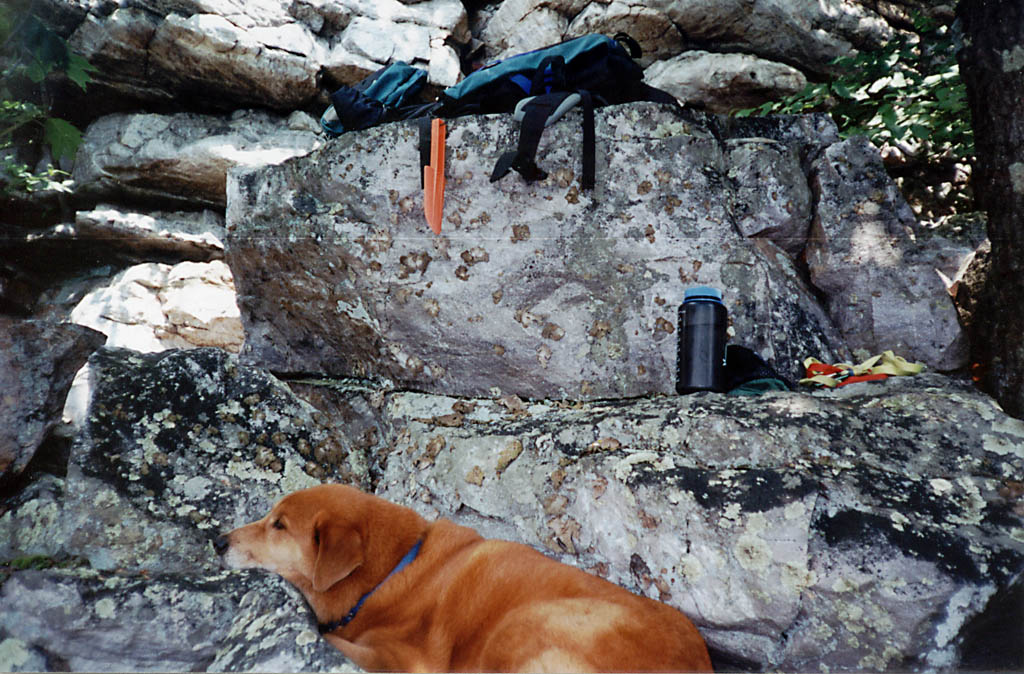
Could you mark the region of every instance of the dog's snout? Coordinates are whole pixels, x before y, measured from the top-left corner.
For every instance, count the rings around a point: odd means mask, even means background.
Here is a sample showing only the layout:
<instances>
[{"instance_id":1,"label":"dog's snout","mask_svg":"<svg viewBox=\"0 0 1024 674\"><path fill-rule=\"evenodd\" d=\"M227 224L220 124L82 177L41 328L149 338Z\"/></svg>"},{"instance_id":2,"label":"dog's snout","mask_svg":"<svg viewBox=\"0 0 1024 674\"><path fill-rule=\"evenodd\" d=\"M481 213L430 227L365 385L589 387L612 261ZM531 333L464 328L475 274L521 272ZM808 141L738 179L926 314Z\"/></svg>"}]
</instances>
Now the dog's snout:
<instances>
[{"instance_id":1,"label":"dog's snout","mask_svg":"<svg viewBox=\"0 0 1024 674\"><path fill-rule=\"evenodd\" d=\"M230 546L230 542L228 536L222 534L218 536L213 542L214 548L218 555L224 555Z\"/></svg>"}]
</instances>

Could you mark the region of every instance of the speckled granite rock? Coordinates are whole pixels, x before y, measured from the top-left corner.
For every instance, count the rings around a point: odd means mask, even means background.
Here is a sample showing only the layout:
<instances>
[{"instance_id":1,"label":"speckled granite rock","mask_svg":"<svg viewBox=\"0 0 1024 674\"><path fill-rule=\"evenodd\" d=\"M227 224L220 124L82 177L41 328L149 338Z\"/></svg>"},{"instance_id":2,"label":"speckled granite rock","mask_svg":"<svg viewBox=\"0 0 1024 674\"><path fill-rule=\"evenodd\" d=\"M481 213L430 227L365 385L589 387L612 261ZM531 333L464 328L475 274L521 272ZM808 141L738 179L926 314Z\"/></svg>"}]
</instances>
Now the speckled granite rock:
<instances>
[{"instance_id":1,"label":"speckled granite rock","mask_svg":"<svg viewBox=\"0 0 1024 674\"><path fill-rule=\"evenodd\" d=\"M935 374L817 393L776 393L750 399L708 394L576 405L461 400L414 394L394 394L386 410L392 447L378 492L432 516L449 516L493 536L518 538L633 589L676 605L696 622L721 663L790 671L923 670L956 667L965 624L1024 574L1024 422L1005 416L988 398Z\"/></svg>"},{"instance_id":2,"label":"speckled granite rock","mask_svg":"<svg viewBox=\"0 0 1024 674\"><path fill-rule=\"evenodd\" d=\"M284 493L327 480L368 485L365 447L353 450L336 425L268 373L239 364L236 356L211 348L147 354L105 347L90 358L87 420L73 444L66 478L44 474L16 495L0 500L0 562L38 557L82 560L75 569L12 572L0 567L0 670L143 671L354 671L342 655L317 635L314 619L300 595L279 578L261 572L222 572L210 541L220 532L256 518Z\"/></svg>"},{"instance_id":3,"label":"speckled granite rock","mask_svg":"<svg viewBox=\"0 0 1024 674\"><path fill-rule=\"evenodd\" d=\"M238 363L236 357L212 348L144 354L104 347L89 361L92 393L87 426L73 448L65 490L62 533L66 551L87 557L95 568L111 569L120 567L165 572L217 568L210 542L218 532L251 520L285 493L329 479L358 483L366 477L365 461L358 452L350 452L347 439L329 433L324 417L269 374Z\"/></svg>"},{"instance_id":4,"label":"speckled granite rock","mask_svg":"<svg viewBox=\"0 0 1024 674\"><path fill-rule=\"evenodd\" d=\"M65 540L60 534L65 488L64 479L51 475L43 474L24 489L0 502L0 560L4 561L35 556L59 557L65 554Z\"/></svg>"},{"instance_id":5,"label":"speckled granite rock","mask_svg":"<svg viewBox=\"0 0 1024 674\"><path fill-rule=\"evenodd\" d=\"M492 395L495 390L535 398L595 399L674 391L676 311L687 285L710 284L723 288L735 337L795 378L805 356L845 353L845 346L787 257L767 251L738 231L728 153L713 135L714 124L702 116L678 116L668 107L637 103L598 110L596 128L600 166L594 192L579 190L580 113L574 111L544 133L538 157L549 178L529 185L514 173L493 184L488 177L500 153L513 145L517 127L506 115L450 119L445 217L441 236L430 234L422 212L417 126L407 122L342 136L306 158L277 167L233 172L229 180L227 260L234 274L246 336L243 359L276 372L386 377L400 386L437 393L473 396ZM807 201L806 178L797 170L802 200ZM807 233L805 227L790 227L787 237Z\"/></svg>"},{"instance_id":6,"label":"speckled granite rock","mask_svg":"<svg viewBox=\"0 0 1024 674\"><path fill-rule=\"evenodd\" d=\"M312 671L356 671L339 652L320 638L308 613L297 609L303 598L280 578L255 572L223 572L185 577L124 575L85 569L19 572L0 587L0 671L264 671L287 672Z\"/></svg>"}]
</instances>

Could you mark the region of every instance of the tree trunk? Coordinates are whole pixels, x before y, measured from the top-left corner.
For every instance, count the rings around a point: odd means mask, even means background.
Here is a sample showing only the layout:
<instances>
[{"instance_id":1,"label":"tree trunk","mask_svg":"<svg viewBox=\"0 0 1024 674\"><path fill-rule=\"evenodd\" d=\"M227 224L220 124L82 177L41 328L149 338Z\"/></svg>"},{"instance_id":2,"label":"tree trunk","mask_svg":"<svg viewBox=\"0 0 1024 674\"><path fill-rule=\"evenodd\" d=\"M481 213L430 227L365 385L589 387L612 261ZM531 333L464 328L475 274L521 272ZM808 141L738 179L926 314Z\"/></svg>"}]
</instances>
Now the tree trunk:
<instances>
[{"instance_id":1,"label":"tree trunk","mask_svg":"<svg viewBox=\"0 0 1024 674\"><path fill-rule=\"evenodd\" d=\"M961 76L966 86L968 102L973 118L976 152L972 175L972 182L978 205L989 217L988 231L992 247L991 272L981 292L970 333L972 359L980 386L995 397L1009 414L1024 418L1024 2L1020 0L960 0L956 14L963 24L964 46L958 55Z\"/></svg>"}]
</instances>

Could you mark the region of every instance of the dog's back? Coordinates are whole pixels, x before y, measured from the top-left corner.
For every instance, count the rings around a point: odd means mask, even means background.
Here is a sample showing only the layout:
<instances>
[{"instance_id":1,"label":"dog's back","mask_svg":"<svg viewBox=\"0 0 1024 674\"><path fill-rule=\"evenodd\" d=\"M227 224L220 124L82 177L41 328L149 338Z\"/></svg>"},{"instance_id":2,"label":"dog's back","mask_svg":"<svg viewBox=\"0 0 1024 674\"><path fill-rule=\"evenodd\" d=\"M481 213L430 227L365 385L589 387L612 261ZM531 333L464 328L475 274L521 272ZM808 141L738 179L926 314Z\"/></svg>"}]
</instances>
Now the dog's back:
<instances>
[{"instance_id":1,"label":"dog's back","mask_svg":"<svg viewBox=\"0 0 1024 674\"><path fill-rule=\"evenodd\" d=\"M415 597L434 597L430 621L424 621L421 633L408 635L433 650L440 644L450 644L450 652L435 655L448 663L441 668L453 671L708 671L712 670L704 642L692 623L679 611L657 601L637 596L618 586L576 568L551 559L523 544L481 538L473 531L442 519L430 526L423 548L429 565L393 590L395 595L417 604ZM435 549L448 551L444 556L431 559L432 539L446 542Z\"/></svg>"}]
</instances>

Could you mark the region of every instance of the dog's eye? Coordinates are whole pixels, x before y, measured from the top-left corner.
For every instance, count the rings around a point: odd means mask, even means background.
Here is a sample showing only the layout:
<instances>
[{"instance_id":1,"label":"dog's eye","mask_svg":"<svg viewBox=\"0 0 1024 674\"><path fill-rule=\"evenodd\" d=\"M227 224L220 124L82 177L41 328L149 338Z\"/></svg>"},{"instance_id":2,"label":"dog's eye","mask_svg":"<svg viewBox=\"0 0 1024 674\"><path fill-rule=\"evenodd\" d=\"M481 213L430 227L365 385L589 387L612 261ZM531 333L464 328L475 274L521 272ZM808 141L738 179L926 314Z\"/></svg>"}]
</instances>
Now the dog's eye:
<instances>
[{"instance_id":1,"label":"dog's eye","mask_svg":"<svg viewBox=\"0 0 1024 674\"><path fill-rule=\"evenodd\" d=\"M283 522L279 519L277 519L272 523L272 527L275 529L283 530L286 528Z\"/></svg>"}]
</instances>

